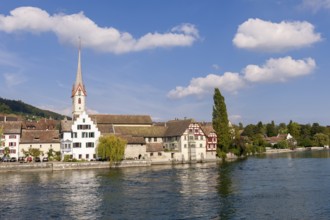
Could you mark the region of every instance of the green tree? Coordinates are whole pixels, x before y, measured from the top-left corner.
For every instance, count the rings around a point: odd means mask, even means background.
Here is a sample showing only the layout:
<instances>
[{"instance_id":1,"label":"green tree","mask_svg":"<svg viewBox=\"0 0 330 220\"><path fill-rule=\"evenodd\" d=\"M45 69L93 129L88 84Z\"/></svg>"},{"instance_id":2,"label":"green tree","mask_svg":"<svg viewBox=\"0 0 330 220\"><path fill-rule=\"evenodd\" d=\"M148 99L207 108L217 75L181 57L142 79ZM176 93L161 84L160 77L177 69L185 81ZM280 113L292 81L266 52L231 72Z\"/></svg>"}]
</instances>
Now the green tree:
<instances>
[{"instance_id":1,"label":"green tree","mask_svg":"<svg viewBox=\"0 0 330 220\"><path fill-rule=\"evenodd\" d=\"M9 147L5 147L4 150L4 157L9 157L10 153L10 151Z\"/></svg>"},{"instance_id":2,"label":"green tree","mask_svg":"<svg viewBox=\"0 0 330 220\"><path fill-rule=\"evenodd\" d=\"M278 134L276 128L274 121L272 121L272 122L266 125L266 134L268 137L272 137L277 135Z\"/></svg>"},{"instance_id":3,"label":"green tree","mask_svg":"<svg viewBox=\"0 0 330 220\"><path fill-rule=\"evenodd\" d=\"M274 148L283 149L287 149L289 146L289 144L287 140L281 140L283 141L279 141L276 145L275 143Z\"/></svg>"},{"instance_id":4,"label":"green tree","mask_svg":"<svg viewBox=\"0 0 330 220\"><path fill-rule=\"evenodd\" d=\"M259 122L258 123L255 129L256 129L255 132L255 134L259 134L264 135L265 133L265 127L261 121Z\"/></svg>"},{"instance_id":5,"label":"green tree","mask_svg":"<svg viewBox=\"0 0 330 220\"><path fill-rule=\"evenodd\" d=\"M247 125L244 129L244 130L241 135L244 136L245 136L252 138L255 134L256 136L256 130L257 130L255 125L251 124Z\"/></svg>"},{"instance_id":6,"label":"green tree","mask_svg":"<svg viewBox=\"0 0 330 220\"><path fill-rule=\"evenodd\" d=\"M218 147L217 145L218 156L221 151L226 153L228 150L231 143L231 137L230 133L228 116L224 97L221 94L220 90L217 88L215 88L214 93L213 99L214 101L212 119L213 127L217 135L218 139Z\"/></svg>"},{"instance_id":7,"label":"green tree","mask_svg":"<svg viewBox=\"0 0 330 220\"><path fill-rule=\"evenodd\" d=\"M43 152L39 149L38 148L34 148L30 147L26 152L23 148L22 150L23 154L27 157L27 156L31 156L35 158L36 157L40 157L40 156Z\"/></svg>"},{"instance_id":8,"label":"green tree","mask_svg":"<svg viewBox=\"0 0 330 220\"><path fill-rule=\"evenodd\" d=\"M298 123L290 121L290 122L287 127L288 131L288 133L289 133L296 139L300 138L300 125Z\"/></svg>"},{"instance_id":9,"label":"green tree","mask_svg":"<svg viewBox=\"0 0 330 220\"><path fill-rule=\"evenodd\" d=\"M100 136L98 146L97 149L97 155L103 159L109 159L111 164L118 161L122 160L124 156L125 151L126 141L119 137L112 135L108 135L104 136Z\"/></svg>"},{"instance_id":10,"label":"green tree","mask_svg":"<svg viewBox=\"0 0 330 220\"><path fill-rule=\"evenodd\" d=\"M330 145L329 144L329 136L325 134L321 133L318 133L313 136L314 145L317 146L322 146L322 147Z\"/></svg>"}]
</instances>

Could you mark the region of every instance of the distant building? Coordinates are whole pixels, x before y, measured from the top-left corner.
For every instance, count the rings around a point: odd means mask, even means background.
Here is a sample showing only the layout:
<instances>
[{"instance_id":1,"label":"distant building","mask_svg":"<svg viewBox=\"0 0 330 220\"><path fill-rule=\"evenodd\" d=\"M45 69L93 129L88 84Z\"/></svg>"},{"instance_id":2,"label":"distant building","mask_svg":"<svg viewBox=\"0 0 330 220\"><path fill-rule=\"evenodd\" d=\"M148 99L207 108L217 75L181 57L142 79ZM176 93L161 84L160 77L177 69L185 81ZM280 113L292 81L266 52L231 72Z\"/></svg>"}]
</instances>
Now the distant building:
<instances>
[{"instance_id":1,"label":"distant building","mask_svg":"<svg viewBox=\"0 0 330 220\"><path fill-rule=\"evenodd\" d=\"M21 126L22 122L20 121L3 121L1 122L0 123L0 130L1 128L3 133L1 137L0 155L1 159L4 155L4 151L7 146L9 149L9 156L18 158L20 149L21 130Z\"/></svg>"}]
</instances>

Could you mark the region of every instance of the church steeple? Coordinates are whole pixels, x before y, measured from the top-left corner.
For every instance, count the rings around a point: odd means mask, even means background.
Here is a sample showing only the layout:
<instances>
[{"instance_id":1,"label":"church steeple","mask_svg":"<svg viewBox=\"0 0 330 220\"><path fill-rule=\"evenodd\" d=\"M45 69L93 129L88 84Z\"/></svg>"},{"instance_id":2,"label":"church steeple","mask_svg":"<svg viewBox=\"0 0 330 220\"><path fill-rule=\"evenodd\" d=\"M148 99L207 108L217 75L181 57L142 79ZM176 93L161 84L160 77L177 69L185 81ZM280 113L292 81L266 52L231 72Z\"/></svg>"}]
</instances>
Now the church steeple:
<instances>
[{"instance_id":1,"label":"church steeple","mask_svg":"<svg viewBox=\"0 0 330 220\"><path fill-rule=\"evenodd\" d=\"M76 79L72 89L72 97L71 95L72 101L72 112L73 118L78 115L85 111L85 100L87 95L85 87L83 83L82 73L81 68L81 43L79 38L78 62L77 72L76 75Z\"/></svg>"}]
</instances>

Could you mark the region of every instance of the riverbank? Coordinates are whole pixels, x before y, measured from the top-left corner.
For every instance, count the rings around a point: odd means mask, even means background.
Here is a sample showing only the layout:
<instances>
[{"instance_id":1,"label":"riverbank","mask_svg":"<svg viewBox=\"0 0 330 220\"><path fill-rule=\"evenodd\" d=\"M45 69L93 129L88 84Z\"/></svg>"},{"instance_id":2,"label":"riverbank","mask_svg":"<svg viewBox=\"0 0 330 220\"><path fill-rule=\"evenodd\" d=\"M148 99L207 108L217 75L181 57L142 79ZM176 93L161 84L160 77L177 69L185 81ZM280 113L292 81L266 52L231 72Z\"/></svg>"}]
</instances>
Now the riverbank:
<instances>
[{"instance_id":1,"label":"riverbank","mask_svg":"<svg viewBox=\"0 0 330 220\"><path fill-rule=\"evenodd\" d=\"M154 165L185 164L180 161L155 162L148 160L126 160L110 165L108 161L104 162L95 161L85 162L57 162L25 163L0 163L0 173L9 172L24 172L45 171L51 172L54 171L73 170L96 169L104 169L117 168L140 167L146 167ZM199 161L194 163L204 163L217 162L221 161L220 158L219 160L215 160ZM187 164L192 162L184 162Z\"/></svg>"},{"instance_id":2,"label":"riverbank","mask_svg":"<svg viewBox=\"0 0 330 220\"><path fill-rule=\"evenodd\" d=\"M328 148L320 147L308 147L306 148L296 148L292 150L290 149L266 149L265 155L266 154L273 154L280 153L297 152L302 151L319 150L323 150Z\"/></svg>"},{"instance_id":3,"label":"riverbank","mask_svg":"<svg viewBox=\"0 0 330 220\"><path fill-rule=\"evenodd\" d=\"M53 171L70 170L93 169L106 169L113 168L136 167L149 166L151 165L150 161L140 160L132 161L128 160L126 161L122 161L119 163L115 163L110 166L110 162L100 162L96 161L86 162L49 162L43 163L45 162L37 163L0 163L0 172L20 172L43 171Z\"/></svg>"}]
</instances>

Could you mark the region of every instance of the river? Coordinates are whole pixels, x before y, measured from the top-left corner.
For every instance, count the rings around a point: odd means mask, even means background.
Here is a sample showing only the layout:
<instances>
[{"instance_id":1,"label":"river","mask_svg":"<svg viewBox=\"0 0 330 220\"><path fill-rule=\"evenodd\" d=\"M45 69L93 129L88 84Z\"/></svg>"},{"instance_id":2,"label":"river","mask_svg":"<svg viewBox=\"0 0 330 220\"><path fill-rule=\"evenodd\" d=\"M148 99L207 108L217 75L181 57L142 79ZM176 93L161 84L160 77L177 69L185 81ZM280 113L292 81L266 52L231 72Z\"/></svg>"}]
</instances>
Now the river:
<instances>
[{"instance_id":1,"label":"river","mask_svg":"<svg viewBox=\"0 0 330 220\"><path fill-rule=\"evenodd\" d=\"M214 163L170 166L169 165L134 168L67 171L10 173L0 173L0 219L168 219L330 219L330 154L328 150L265 155L252 157L234 162L221 164Z\"/></svg>"}]
</instances>

